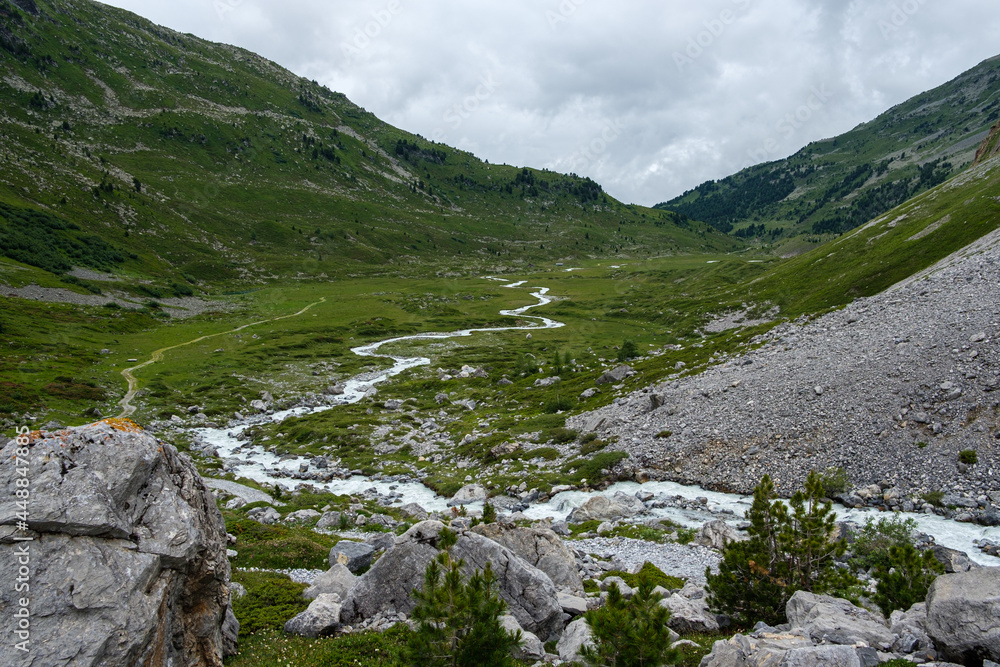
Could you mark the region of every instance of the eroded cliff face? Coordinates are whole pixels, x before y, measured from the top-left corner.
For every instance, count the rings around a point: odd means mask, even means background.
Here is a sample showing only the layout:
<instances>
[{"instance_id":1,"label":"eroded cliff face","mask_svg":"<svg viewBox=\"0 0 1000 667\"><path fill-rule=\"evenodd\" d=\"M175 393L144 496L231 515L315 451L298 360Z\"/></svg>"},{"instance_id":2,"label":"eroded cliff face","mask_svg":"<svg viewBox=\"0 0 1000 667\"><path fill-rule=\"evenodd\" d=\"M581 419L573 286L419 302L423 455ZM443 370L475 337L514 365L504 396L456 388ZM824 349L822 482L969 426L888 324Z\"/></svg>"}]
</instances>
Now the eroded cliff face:
<instances>
[{"instance_id":1,"label":"eroded cliff face","mask_svg":"<svg viewBox=\"0 0 1000 667\"><path fill-rule=\"evenodd\" d=\"M973 164L973 166L977 165L995 156L1000 150L1000 122L996 122L990 129L989 133L977 150Z\"/></svg>"},{"instance_id":2,"label":"eroded cliff face","mask_svg":"<svg viewBox=\"0 0 1000 667\"><path fill-rule=\"evenodd\" d=\"M11 638L21 622L14 614L28 597L28 643L22 664L35 666L86 665L150 665L221 666L223 656L235 652L238 625L231 611L225 525L213 498L191 462L172 447L124 419L107 421L53 432L37 432L20 441L12 440L0 451L0 581L11 583L0 587L0 632ZM16 592L14 586L27 559L29 591Z\"/></svg>"}]
</instances>

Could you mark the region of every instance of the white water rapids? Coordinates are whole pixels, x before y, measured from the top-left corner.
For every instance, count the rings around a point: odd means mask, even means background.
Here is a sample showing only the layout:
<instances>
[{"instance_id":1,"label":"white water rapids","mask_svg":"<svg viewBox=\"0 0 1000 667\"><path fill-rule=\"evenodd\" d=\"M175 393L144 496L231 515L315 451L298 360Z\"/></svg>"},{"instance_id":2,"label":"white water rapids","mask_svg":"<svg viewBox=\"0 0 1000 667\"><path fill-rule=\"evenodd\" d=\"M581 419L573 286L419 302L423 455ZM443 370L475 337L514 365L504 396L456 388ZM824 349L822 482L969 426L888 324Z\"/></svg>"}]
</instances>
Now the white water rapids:
<instances>
[{"instance_id":1,"label":"white water rapids","mask_svg":"<svg viewBox=\"0 0 1000 667\"><path fill-rule=\"evenodd\" d=\"M394 362L390 368L358 376L345 382L343 394L330 404L313 408L296 408L249 420L242 424L224 428L203 428L195 430L201 439L215 447L220 458L243 460L232 469L237 476L265 483L293 487L300 480L273 476L273 472L297 473L301 459L279 460L278 456L259 447L249 447L236 438L247 426L267 420L279 422L289 417L313 413L360 401L372 386L409 369L430 364L431 360L425 357L406 357L377 353L381 346L411 340L441 340L472 335L478 332L543 329L563 327L564 323L535 315L524 315L528 310L552 302L547 289L535 287L531 294L538 302L516 309L499 311L503 315L536 320L532 325L468 329L442 333L426 333L397 337L353 348L352 352L360 356L390 358ZM704 497L703 509L695 510L672 507L652 510L651 516L669 519L687 527L699 527L706 521L720 517L741 520L751 501L749 497L705 490L697 486L686 486L671 482L618 482L602 492L567 491L558 494L546 502L531 505L524 513L531 519L565 519L571 511L599 493L610 496L619 491L632 494L639 490L692 500ZM999 559L981 553L973 544L973 540L985 538L1000 542L1000 527L988 527L952 521L936 515L901 513L902 517L915 519L919 530L933 536L938 544L967 552L971 559L985 565L1000 565ZM417 503L429 511L446 512L448 498L439 496L418 481L377 480L356 476L348 479L335 479L326 483L310 480L309 484L336 494L359 494L374 487L380 494L402 494L398 504ZM838 518L863 524L866 518L880 515L875 509L850 509L835 504ZM504 284L510 288L520 287L526 281ZM499 278L488 279L507 282Z\"/></svg>"}]
</instances>

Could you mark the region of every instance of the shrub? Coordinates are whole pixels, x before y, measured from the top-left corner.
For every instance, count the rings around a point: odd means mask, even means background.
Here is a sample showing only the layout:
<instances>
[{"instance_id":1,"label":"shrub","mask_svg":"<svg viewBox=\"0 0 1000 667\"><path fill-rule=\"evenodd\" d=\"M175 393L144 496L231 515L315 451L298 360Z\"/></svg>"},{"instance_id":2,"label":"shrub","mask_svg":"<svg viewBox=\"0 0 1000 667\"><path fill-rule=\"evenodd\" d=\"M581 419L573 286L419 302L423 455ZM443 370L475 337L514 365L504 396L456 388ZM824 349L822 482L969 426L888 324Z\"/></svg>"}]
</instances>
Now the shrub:
<instances>
[{"instance_id":1,"label":"shrub","mask_svg":"<svg viewBox=\"0 0 1000 667\"><path fill-rule=\"evenodd\" d=\"M578 435L578 431L562 427L557 427L544 432L542 436L546 441L550 440L560 444L568 443L574 441Z\"/></svg>"},{"instance_id":2,"label":"shrub","mask_svg":"<svg viewBox=\"0 0 1000 667\"><path fill-rule=\"evenodd\" d=\"M633 588L639 587L641 577L647 577L654 587L659 586L669 590L682 588L685 583L685 579L665 574L665 573L649 561L646 561L638 573L629 573L616 570L609 571L601 575L600 578L602 580L610 576L618 576L628 585Z\"/></svg>"},{"instance_id":3,"label":"shrub","mask_svg":"<svg viewBox=\"0 0 1000 667\"><path fill-rule=\"evenodd\" d=\"M635 342L630 340L625 340L621 346L617 355L617 360L623 362L635 358L639 356L638 348Z\"/></svg>"},{"instance_id":4,"label":"shrub","mask_svg":"<svg viewBox=\"0 0 1000 667\"><path fill-rule=\"evenodd\" d=\"M798 590L821 593L846 586L854 577L837 568L835 559L844 554L846 541L832 539L836 520L830 502L820 503L824 493L819 475L814 471L809 474L804 489L796 492L786 504L775 498L774 484L766 474L754 491L754 501L746 516L751 524L749 541L732 543L724 549L718 575L706 570L708 602L711 609L729 614L741 624L752 625L758 620L773 625L784 622L786 602Z\"/></svg>"},{"instance_id":5,"label":"shrub","mask_svg":"<svg viewBox=\"0 0 1000 667\"><path fill-rule=\"evenodd\" d=\"M593 633L594 647L585 647L581 652L587 664L593 666L614 665L618 667L650 667L676 662L680 657L679 653L671 647L670 630L667 625L670 611L658 603L663 597L653 591L655 586L649 576L639 573L638 578L638 589L630 600L626 601L615 584L610 587L606 604L602 607L586 613L585 618Z\"/></svg>"},{"instance_id":6,"label":"shrub","mask_svg":"<svg viewBox=\"0 0 1000 667\"><path fill-rule=\"evenodd\" d=\"M559 412L564 412L572 409L574 405L573 401L567 397L557 396L557 397L546 402L544 406L544 413L553 414Z\"/></svg>"},{"instance_id":7,"label":"shrub","mask_svg":"<svg viewBox=\"0 0 1000 667\"><path fill-rule=\"evenodd\" d=\"M456 534L444 528L439 535L438 547L442 550L426 567L423 591L413 590L417 604L411 616L418 624L406 647L405 658L407 664L425 666L505 666L514 664L509 652L520 643L520 632L510 634L499 621L507 606L495 591L495 576L488 562L484 570L475 572L466 583L462 581L461 569L463 560L453 561L448 550L457 542Z\"/></svg>"},{"instance_id":8,"label":"shrub","mask_svg":"<svg viewBox=\"0 0 1000 667\"><path fill-rule=\"evenodd\" d=\"M580 448L580 453L585 456L604 449L608 443L602 440L595 438L582 444Z\"/></svg>"},{"instance_id":9,"label":"shrub","mask_svg":"<svg viewBox=\"0 0 1000 667\"><path fill-rule=\"evenodd\" d=\"M959 452L958 458L961 463L969 465L975 465L978 461L977 450L963 450Z\"/></svg>"},{"instance_id":10,"label":"shrub","mask_svg":"<svg viewBox=\"0 0 1000 667\"><path fill-rule=\"evenodd\" d=\"M936 490L925 493L921 497L924 501L936 507L943 507L942 503L944 495L944 491Z\"/></svg>"},{"instance_id":11,"label":"shrub","mask_svg":"<svg viewBox=\"0 0 1000 667\"><path fill-rule=\"evenodd\" d=\"M626 452L616 451L610 452L602 452L598 453L588 460L580 462L580 463L574 475L575 479L587 479L590 484L605 477L601 471L606 469L610 470L622 460L629 457Z\"/></svg>"},{"instance_id":12,"label":"shrub","mask_svg":"<svg viewBox=\"0 0 1000 667\"><path fill-rule=\"evenodd\" d=\"M663 430L659 432L658 432L655 437L660 439L664 439L668 438L673 435L672 431L668 430Z\"/></svg>"},{"instance_id":13,"label":"shrub","mask_svg":"<svg viewBox=\"0 0 1000 667\"><path fill-rule=\"evenodd\" d=\"M484 502L482 519L483 523L487 524L496 522L497 518L497 514L493 504L487 501L488 502Z\"/></svg>"},{"instance_id":14,"label":"shrub","mask_svg":"<svg viewBox=\"0 0 1000 667\"><path fill-rule=\"evenodd\" d=\"M530 450L524 452L525 457L532 458L542 458L548 461L552 461L560 457L559 451L551 447L541 447Z\"/></svg>"},{"instance_id":15,"label":"shrub","mask_svg":"<svg viewBox=\"0 0 1000 667\"><path fill-rule=\"evenodd\" d=\"M888 566L890 557L890 548L898 546L912 545L912 535L917 526L916 521L911 518L904 519L894 516L890 518L881 517L876 522L872 517L868 518L851 547L853 555L851 564L854 568L867 570L875 567Z\"/></svg>"},{"instance_id":16,"label":"shrub","mask_svg":"<svg viewBox=\"0 0 1000 667\"><path fill-rule=\"evenodd\" d=\"M878 567L874 574L877 584L874 600L887 618L894 610L907 610L914 604L925 600L930 585L937 576L944 572L944 567L934 556L931 550L919 552L910 544L892 546L889 551L888 562Z\"/></svg>"},{"instance_id":17,"label":"shrub","mask_svg":"<svg viewBox=\"0 0 1000 667\"><path fill-rule=\"evenodd\" d=\"M832 498L836 495L847 491L849 484L847 473L842 467L829 467L818 476L822 487L823 496L827 498Z\"/></svg>"}]
</instances>

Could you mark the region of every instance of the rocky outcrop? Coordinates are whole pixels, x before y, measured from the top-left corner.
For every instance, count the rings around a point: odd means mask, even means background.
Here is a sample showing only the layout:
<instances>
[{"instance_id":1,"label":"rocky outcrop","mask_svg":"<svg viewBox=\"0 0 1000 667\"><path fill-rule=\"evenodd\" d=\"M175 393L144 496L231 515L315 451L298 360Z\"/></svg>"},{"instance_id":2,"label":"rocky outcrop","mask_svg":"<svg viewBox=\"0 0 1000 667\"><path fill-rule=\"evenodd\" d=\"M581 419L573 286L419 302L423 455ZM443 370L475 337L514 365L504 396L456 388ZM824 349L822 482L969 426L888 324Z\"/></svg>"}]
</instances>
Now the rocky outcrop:
<instances>
[{"instance_id":1,"label":"rocky outcrop","mask_svg":"<svg viewBox=\"0 0 1000 667\"><path fill-rule=\"evenodd\" d=\"M926 605L926 630L942 656L953 661L969 664L986 659L1000 662L1000 568L980 568L965 572L941 575L933 582L928 593Z\"/></svg>"},{"instance_id":2,"label":"rocky outcrop","mask_svg":"<svg viewBox=\"0 0 1000 667\"><path fill-rule=\"evenodd\" d=\"M602 495L597 495L590 498L582 505L574 509L566 519L571 523L580 523L593 520L602 521L612 521L633 516L646 510L643 503L635 497L618 491L612 498Z\"/></svg>"},{"instance_id":3,"label":"rocky outcrop","mask_svg":"<svg viewBox=\"0 0 1000 667\"><path fill-rule=\"evenodd\" d=\"M476 525L472 531L499 543L548 575L558 590L580 595L584 594L583 582L580 576L575 558L559 537L552 530L537 528L523 528L510 524L492 523Z\"/></svg>"},{"instance_id":4,"label":"rocky outcrop","mask_svg":"<svg viewBox=\"0 0 1000 667\"><path fill-rule=\"evenodd\" d=\"M327 571L321 574L314 579L311 586L304 591L303 595L308 599L315 599L322 594L331 594L336 595L338 601L345 599L347 594L357 581L358 577L354 575L346 565L338 562Z\"/></svg>"},{"instance_id":5,"label":"rocky outcrop","mask_svg":"<svg viewBox=\"0 0 1000 667\"><path fill-rule=\"evenodd\" d=\"M343 604L341 619L343 623L357 623L381 613L410 613L416 604L411 591L422 588L425 568L438 553L437 542L444 525L439 521L429 520L415 525L397 539L395 546L389 550L361 577L348 594ZM468 576L490 564L497 578L498 592L521 627L545 640L562 629L562 614L555 587L549 577L505 547L479 534L467 532L460 535L455 545L450 550L453 558L464 560L463 573Z\"/></svg>"},{"instance_id":6,"label":"rocky outcrop","mask_svg":"<svg viewBox=\"0 0 1000 667\"><path fill-rule=\"evenodd\" d=\"M819 595L799 590L791 597L786 606L786 613L790 627L804 631L813 641L837 644L853 644L861 643L883 650L888 650L896 640L886 621L880 614L856 606L846 600L824 595Z\"/></svg>"},{"instance_id":7,"label":"rocky outcrop","mask_svg":"<svg viewBox=\"0 0 1000 667\"><path fill-rule=\"evenodd\" d=\"M305 610L286 622L283 629L287 633L313 638L335 634L340 625L341 606L336 595L323 593L314 599Z\"/></svg>"},{"instance_id":8,"label":"rocky outcrop","mask_svg":"<svg viewBox=\"0 0 1000 667\"><path fill-rule=\"evenodd\" d=\"M731 542L738 541L742 541L748 539L747 535L739 532L723 520L719 519L707 522L702 527L693 542L695 544L715 549L720 551Z\"/></svg>"},{"instance_id":9,"label":"rocky outcrop","mask_svg":"<svg viewBox=\"0 0 1000 667\"><path fill-rule=\"evenodd\" d=\"M329 563L331 567L341 564L355 574L370 566L376 549L373 545L346 540L341 540L331 548L328 558Z\"/></svg>"},{"instance_id":10,"label":"rocky outcrop","mask_svg":"<svg viewBox=\"0 0 1000 667\"><path fill-rule=\"evenodd\" d=\"M186 667L221 667L223 655L234 653L238 626L231 612L225 525L212 495L189 460L172 447L124 420L112 420L35 436L25 449L12 440L0 452L0 540L9 554L24 550L30 574L30 648L34 665L182 665ZM3 635L14 638L19 595L11 585L0 590L0 608L9 610L0 621ZM29 488L28 531L19 529L16 489ZM14 582L19 574L17 558L0 558L0 580ZM15 537L33 537L31 542L15 542ZM17 484L20 479L30 480L28 488Z\"/></svg>"}]
</instances>

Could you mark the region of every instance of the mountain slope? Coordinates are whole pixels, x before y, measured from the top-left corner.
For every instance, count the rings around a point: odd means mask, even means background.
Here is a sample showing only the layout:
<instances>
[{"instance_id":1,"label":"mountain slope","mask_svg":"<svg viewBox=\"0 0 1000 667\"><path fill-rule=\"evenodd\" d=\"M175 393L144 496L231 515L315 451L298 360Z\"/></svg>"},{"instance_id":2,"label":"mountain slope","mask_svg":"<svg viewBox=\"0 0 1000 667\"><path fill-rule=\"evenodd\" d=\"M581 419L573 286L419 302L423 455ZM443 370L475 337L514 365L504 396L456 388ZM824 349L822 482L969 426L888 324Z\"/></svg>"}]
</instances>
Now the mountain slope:
<instances>
[{"instance_id":1,"label":"mountain slope","mask_svg":"<svg viewBox=\"0 0 1000 667\"><path fill-rule=\"evenodd\" d=\"M0 225L0 247L9 258L30 261L27 236L25 217L43 218L56 235L41 251L68 263L201 281L259 280L278 275L319 276L391 263L397 267L461 257L463 263L501 266L562 257L733 248L733 242L674 214L625 206L606 195L598 184L585 178L485 163L468 154L392 128L339 94L297 76L253 53L170 31L127 12L85 0L62 2L0 0L0 129L3 133L0 201L6 205ZM101 247L109 261L93 261L81 249L91 242ZM59 262L39 260L36 265L55 270Z\"/></svg>"},{"instance_id":2,"label":"mountain slope","mask_svg":"<svg viewBox=\"0 0 1000 667\"><path fill-rule=\"evenodd\" d=\"M987 60L945 84L914 97L838 137L814 142L787 158L755 165L718 181L707 182L654 208L674 211L707 222L724 231L747 237L759 237L768 240L797 233L840 233L860 225L954 175L974 160L976 149L1000 114L1000 56Z\"/></svg>"},{"instance_id":3,"label":"mountain slope","mask_svg":"<svg viewBox=\"0 0 1000 667\"><path fill-rule=\"evenodd\" d=\"M1000 358L996 341L1000 328L996 286L1000 280L1000 158L994 158L923 194L852 233L778 266L738 290L748 301L768 294L791 314L847 303L846 307L812 319L805 317L785 322L757 338L749 350L724 356L694 376L682 371L598 411L570 418L567 426L596 429L601 437L616 436L637 463L666 478L749 492L766 471L786 494L799 487L809 471L843 468L856 488L874 483L900 489L896 500L940 492L974 498L996 490L993 474L1000 450ZM958 451L977 450L979 464L969 470L958 465ZM811 289L803 289L800 276L808 276Z\"/></svg>"}]
</instances>

